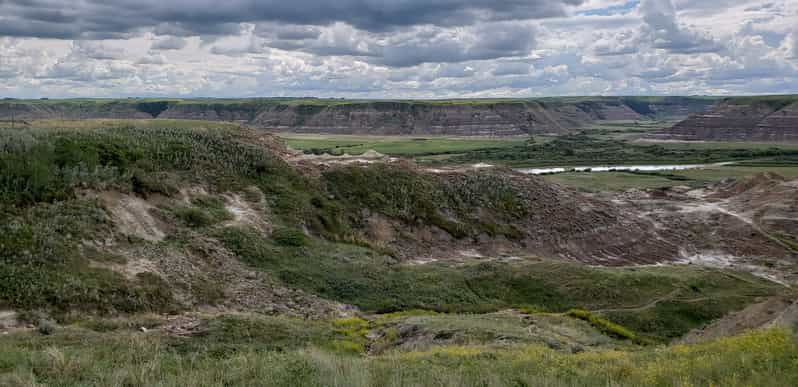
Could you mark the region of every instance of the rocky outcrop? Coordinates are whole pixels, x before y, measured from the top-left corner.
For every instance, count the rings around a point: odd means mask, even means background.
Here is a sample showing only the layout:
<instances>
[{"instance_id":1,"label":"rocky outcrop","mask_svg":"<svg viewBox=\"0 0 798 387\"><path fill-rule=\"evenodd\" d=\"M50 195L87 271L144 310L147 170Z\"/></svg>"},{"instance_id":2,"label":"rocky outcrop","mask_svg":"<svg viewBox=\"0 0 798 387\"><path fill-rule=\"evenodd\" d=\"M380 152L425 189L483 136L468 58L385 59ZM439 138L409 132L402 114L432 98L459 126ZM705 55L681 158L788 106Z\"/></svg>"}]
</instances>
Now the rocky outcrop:
<instances>
[{"instance_id":1,"label":"rocky outcrop","mask_svg":"<svg viewBox=\"0 0 798 387\"><path fill-rule=\"evenodd\" d=\"M158 118L165 119L185 119L240 122L256 128L287 132L345 134L492 136L510 136L531 134L568 133L598 120L636 120L655 117L666 118L703 110L711 104L711 100L682 97L658 98L636 97L582 97L576 98L550 98L523 100L392 101L358 101L303 99L181 100L62 100L10 101L0 102L0 120L69 119L107 118L130 119Z\"/></svg>"},{"instance_id":2,"label":"rocky outcrop","mask_svg":"<svg viewBox=\"0 0 798 387\"><path fill-rule=\"evenodd\" d=\"M735 98L726 99L713 108L703 113L693 115L672 127L654 135L655 138L694 141L742 141L787 142L798 142L798 96L784 96L782 97L757 97Z\"/></svg>"}]
</instances>

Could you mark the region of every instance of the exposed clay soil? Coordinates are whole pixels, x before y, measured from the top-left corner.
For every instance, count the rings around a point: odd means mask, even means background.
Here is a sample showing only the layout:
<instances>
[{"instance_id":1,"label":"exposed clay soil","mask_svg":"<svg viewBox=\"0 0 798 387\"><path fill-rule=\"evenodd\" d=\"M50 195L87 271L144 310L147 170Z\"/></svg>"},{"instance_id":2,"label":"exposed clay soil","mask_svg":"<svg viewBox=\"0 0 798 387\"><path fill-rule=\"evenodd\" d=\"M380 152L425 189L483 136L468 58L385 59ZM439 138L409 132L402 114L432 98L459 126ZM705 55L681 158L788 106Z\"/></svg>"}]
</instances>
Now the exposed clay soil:
<instances>
[{"instance_id":1,"label":"exposed clay soil","mask_svg":"<svg viewBox=\"0 0 798 387\"><path fill-rule=\"evenodd\" d=\"M780 176L767 173L743 181L726 181L704 189L687 190L677 187L661 190L651 190L633 195L619 195L615 202L637 212L641 218L648 220L672 240L679 241L681 258L675 263L696 264L724 268L736 268L784 284L792 284L798 281L798 252L793 241L798 229L798 211L796 207L798 196L798 181L788 181Z\"/></svg>"}]
</instances>

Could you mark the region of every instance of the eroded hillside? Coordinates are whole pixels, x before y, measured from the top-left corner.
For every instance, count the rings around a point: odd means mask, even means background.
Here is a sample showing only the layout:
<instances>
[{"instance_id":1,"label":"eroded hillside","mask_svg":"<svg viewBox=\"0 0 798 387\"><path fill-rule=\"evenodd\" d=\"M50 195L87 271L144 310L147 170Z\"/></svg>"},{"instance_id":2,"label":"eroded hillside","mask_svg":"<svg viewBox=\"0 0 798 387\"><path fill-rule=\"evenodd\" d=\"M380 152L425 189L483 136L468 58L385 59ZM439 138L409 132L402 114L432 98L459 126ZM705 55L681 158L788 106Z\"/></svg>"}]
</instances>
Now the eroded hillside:
<instances>
[{"instance_id":1,"label":"eroded hillside","mask_svg":"<svg viewBox=\"0 0 798 387\"><path fill-rule=\"evenodd\" d=\"M698 140L705 141L770 142L798 142L798 97L792 96L768 96L766 97L745 97L724 99L716 106L702 113L695 114L671 128L662 131L653 137L658 138L694 141Z\"/></svg>"}]
</instances>

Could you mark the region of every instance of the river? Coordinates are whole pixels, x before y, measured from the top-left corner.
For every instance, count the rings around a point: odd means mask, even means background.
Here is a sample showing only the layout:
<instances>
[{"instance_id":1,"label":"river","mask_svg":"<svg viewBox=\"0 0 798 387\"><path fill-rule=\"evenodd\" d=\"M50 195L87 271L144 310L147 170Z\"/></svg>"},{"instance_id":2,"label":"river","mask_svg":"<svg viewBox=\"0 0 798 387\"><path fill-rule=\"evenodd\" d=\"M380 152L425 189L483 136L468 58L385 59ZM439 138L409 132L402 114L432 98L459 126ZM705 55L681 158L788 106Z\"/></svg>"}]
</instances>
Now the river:
<instances>
[{"instance_id":1,"label":"river","mask_svg":"<svg viewBox=\"0 0 798 387\"><path fill-rule=\"evenodd\" d=\"M733 164L733 162L722 162L724 163L702 164L687 164L665 165L645 165L599 166L560 167L531 168L525 169L517 169L518 172L535 175L552 174L571 172L599 172L630 171L652 172L661 171L674 171L715 167Z\"/></svg>"}]
</instances>

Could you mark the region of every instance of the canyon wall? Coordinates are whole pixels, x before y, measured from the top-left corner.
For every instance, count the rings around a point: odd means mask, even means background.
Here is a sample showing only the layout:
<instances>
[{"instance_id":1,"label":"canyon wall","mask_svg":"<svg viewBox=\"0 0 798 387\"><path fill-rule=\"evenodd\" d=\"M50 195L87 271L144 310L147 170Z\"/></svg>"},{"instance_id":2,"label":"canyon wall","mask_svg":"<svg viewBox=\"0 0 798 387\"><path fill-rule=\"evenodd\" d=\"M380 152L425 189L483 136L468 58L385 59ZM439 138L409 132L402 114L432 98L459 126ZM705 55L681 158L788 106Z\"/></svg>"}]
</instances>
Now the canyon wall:
<instances>
[{"instance_id":1,"label":"canyon wall","mask_svg":"<svg viewBox=\"0 0 798 387\"><path fill-rule=\"evenodd\" d=\"M714 102L708 99L681 97L655 98L639 97L582 97L578 98L548 98L520 100L390 101L358 101L303 99L197 100L104 100L0 101L0 120L75 119L113 118L124 119L187 119L237 122L265 130L284 132L344 134L497 136L556 133L568 133L600 120L633 120L681 117L707 109Z\"/></svg>"},{"instance_id":2,"label":"canyon wall","mask_svg":"<svg viewBox=\"0 0 798 387\"><path fill-rule=\"evenodd\" d=\"M798 96L765 96L763 97L749 97L729 98L721 101L714 107L705 112L694 114L671 128L665 129L651 136L654 138L663 139L693 141L749 141L774 142L798 142Z\"/></svg>"}]
</instances>

